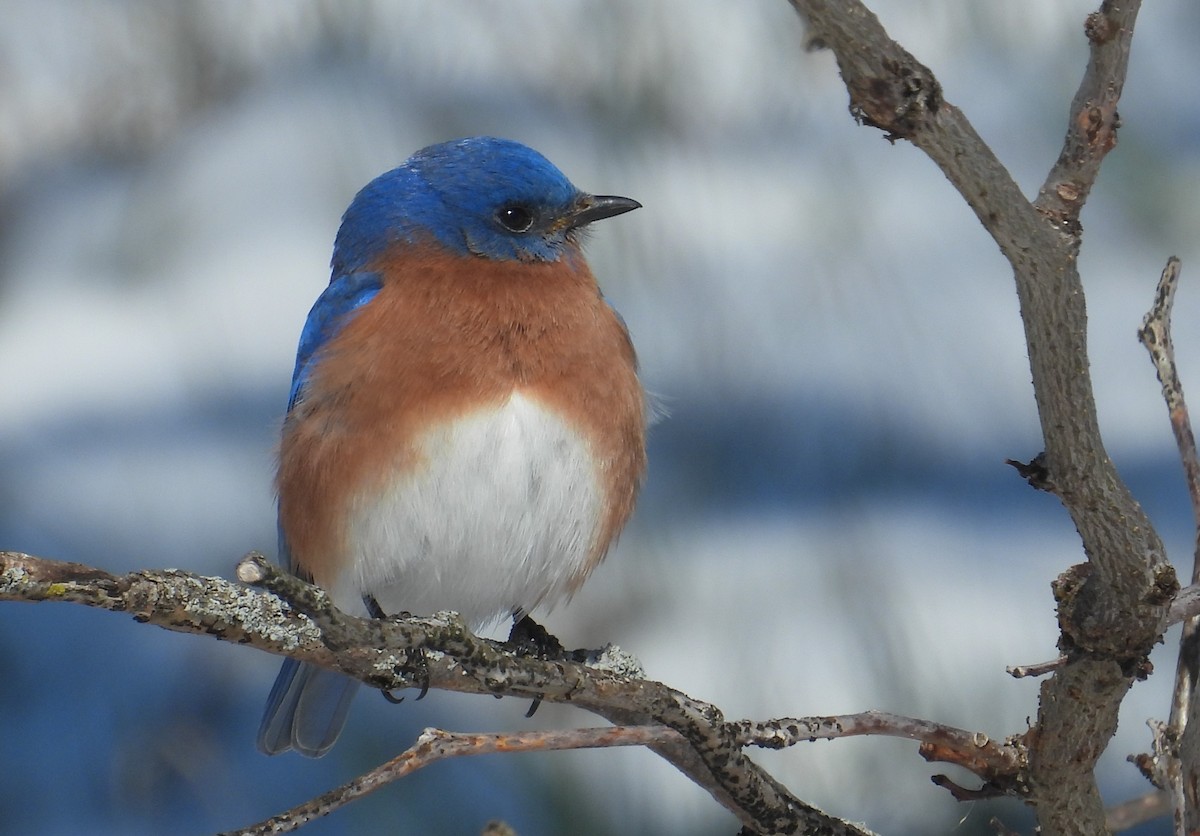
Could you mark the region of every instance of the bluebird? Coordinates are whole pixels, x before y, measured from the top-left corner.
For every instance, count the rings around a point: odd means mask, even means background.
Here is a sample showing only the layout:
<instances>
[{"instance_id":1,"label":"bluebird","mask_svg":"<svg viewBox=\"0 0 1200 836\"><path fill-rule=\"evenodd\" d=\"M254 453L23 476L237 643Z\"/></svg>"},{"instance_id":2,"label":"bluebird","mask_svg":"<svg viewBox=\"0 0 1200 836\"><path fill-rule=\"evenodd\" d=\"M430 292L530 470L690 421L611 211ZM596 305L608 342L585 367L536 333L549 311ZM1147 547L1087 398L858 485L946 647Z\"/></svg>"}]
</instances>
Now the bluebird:
<instances>
[{"instance_id":1,"label":"bluebird","mask_svg":"<svg viewBox=\"0 0 1200 836\"><path fill-rule=\"evenodd\" d=\"M645 467L646 408L632 343L624 323L604 299L580 249L587 225L640 207L633 199L582 193L541 154L514 141L477 136L431 146L364 186L347 209L335 240L330 283L313 306L301 333L279 452L276 482L281 561L293 573L328 590L339 609L360 615L455 610L475 629L569 599L599 563L632 512ZM316 758L327 752L340 734L357 682L342 675L286 659L270 695L256 742L270 755L291 749Z\"/></svg>"}]
</instances>

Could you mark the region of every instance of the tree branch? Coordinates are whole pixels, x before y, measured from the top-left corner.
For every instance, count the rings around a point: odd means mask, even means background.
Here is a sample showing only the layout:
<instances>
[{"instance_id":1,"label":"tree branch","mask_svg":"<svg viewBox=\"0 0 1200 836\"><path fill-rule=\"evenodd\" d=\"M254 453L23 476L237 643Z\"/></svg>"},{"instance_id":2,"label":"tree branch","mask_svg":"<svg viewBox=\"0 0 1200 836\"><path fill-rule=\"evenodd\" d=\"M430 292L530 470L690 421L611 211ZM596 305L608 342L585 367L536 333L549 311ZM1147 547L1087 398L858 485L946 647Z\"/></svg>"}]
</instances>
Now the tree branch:
<instances>
[{"instance_id":1,"label":"tree branch","mask_svg":"<svg viewBox=\"0 0 1200 836\"><path fill-rule=\"evenodd\" d=\"M1169 792L1177 833L1200 831L1200 720L1200 700L1196 699L1197 680L1200 675L1200 617L1193 615L1183 623L1170 718L1164 728L1155 723L1154 754L1150 760L1158 785ZM1181 268L1180 260L1171 256L1161 274L1151 309L1146 315L1138 334L1154 365L1183 467L1196 527L1192 575L1193 586L1200 581L1200 459L1175 359L1171 330L1171 314Z\"/></svg>"},{"instance_id":2,"label":"tree branch","mask_svg":"<svg viewBox=\"0 0 1200 836\"><path fill-rule=\"evenodd\" d=\"M1158 790L1154 790L1142 796L1114 806L1107 811L1106 826L1110 831L1117 832L1127 830L1170 813L1170 801L1168 795Z\"/></svg>"},{"instance_id":3,"label":"tree branch","mask_svg":"<svg viewBox=\"0 0 1200 836\"><path fill-rule=\"evenodd\" d=\"M567 660L548 661L516 655L499 643L472 635L455 613L379 620L354 618L336 610L325 593L268 563L260 554L249 554L238 567L238 576L271 590L268 594L226 581L177 571L138 572L117 576L86 566L41 559L14 552L0 552L0 600L65 601L133 614L136 620L180 632L205 634L343 672L377 689L398 690L418 684L409 668L411 650L420 649L426 660L421 672L432 688L469 693L516 696L576 705L623 726L665 725L679 734L650 739L645 745L673 764L739 818L747 833L802 833L861 836L868 831L827 815L797 798L744 754L735 733L717 708L659 683L630 674L641 669L616 647L590 654L588 664Z\"/></svg>"},{"instance_id":4,"label":"tree branch","mask_svg":"<svg viewBox=\"0 0 1200 836\"><path fill-rule=\"evenodd\" d=\"M732 724L740 744L777 749L794 745L800 742L868 735L903 737L921 742L920 753L927 761L952 763L966 769L982 779L989 795L1022 794L1026 754L1022 741L1018 737L999 744L981 732L972 732L925 720L878 711L866 711L858 714L777 719L763 722L744 720Z\"/></svg>"},{"instance_id":5,"label":"tree branch","mask_svg":"<svg viewBox=\"0 0 1200 836\"><path fill-rule=\"evenodd\" d=\"M1178 585L1156 531L1115 471L1101 440L1089 373L1084 295L1075 260L1082 233L1078 217L1104 157L1116 143L1116 106L1123 83L1139 2L1105 2L1086 24L1092 54L1071 108L1063 150L1035 202L1029 202L959 109L944 100L941 87L930 70L890 38L874 15L857 0L790 0L809 26L811 44L832 49L850 96L850 111L859 121L885 130L889 140L908 139L941 167L1011 263L1018 294L1045 448L1043 459L1049 483L1074 520L1089 562L1066 573L1054 586L1061 630L1060 649L1069 660L1042 684L1038 720L1027 736L1030 753L1030 793L1044 834L1102 832L1105 814L1093 775L1095 763L1115 731L1119 705L1135 676L1145 676L1149 651L1165 629L1168 605Z\"/></svg>"},{"instance_id":6,"label":"tree branch","mask_svg":"<svg viewBox=\"0 0 1200 836\"><path fill-rule=\"evenodd\" d=\"M493 753L506 753L628 746L643 746L666 740L676 743L683 743L676 732L664 726L636 726L489 734L456 733L427 727L410 748L398 756L365 774L312 800L254 825L226 833L221 836L271 836L294 831L310 821L324 816L349 803L435 762L452 757Z\"/></svg>"}]
</instances>

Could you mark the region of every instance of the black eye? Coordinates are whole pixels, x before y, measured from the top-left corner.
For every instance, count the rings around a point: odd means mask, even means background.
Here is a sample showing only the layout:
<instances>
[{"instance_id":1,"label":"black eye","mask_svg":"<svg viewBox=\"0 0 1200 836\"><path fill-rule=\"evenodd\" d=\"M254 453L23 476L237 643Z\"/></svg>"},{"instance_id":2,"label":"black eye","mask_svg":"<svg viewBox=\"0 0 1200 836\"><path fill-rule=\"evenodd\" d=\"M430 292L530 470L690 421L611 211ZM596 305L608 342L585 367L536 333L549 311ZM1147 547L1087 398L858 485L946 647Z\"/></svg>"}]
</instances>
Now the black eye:
<instances>
[{"instance_id":1,"label":"black eye","mask_svg":"<svg viewBox=\"0 0 1200 836\"><path fill-rule=\"evenodd\" d=\"M525 233L533 226L534 214L528 207L520 204L505 205L498 210L495 216L500 225L511 232L518 233Z\"/></svg>"}]
</instances>

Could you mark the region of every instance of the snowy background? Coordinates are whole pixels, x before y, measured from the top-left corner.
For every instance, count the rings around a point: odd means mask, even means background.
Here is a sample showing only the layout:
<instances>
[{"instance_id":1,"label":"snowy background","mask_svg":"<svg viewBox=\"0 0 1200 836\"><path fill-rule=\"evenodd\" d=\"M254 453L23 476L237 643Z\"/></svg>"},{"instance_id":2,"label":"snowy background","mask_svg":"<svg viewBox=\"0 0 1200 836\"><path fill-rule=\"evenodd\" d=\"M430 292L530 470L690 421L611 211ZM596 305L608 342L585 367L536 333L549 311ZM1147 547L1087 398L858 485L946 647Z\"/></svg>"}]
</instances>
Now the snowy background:
<instances>
[{"instance_id":1,"label":"snowy background","mask_svg":"<svg viewBox=\"0 0 1200 836\"><path fill-rule=\"evenodd\" d=\"M1082 557L1070 520L1052 497L1032 491L1003 462L1042 449L1008 266L965 205L923 154L852 123L830 53L803 53L801 24L784 0L639 2L198 2L11 0L0 11L0 546L111 569L175 567L228 577L244 551L273 548L272 452L301 322L323 285L339 216L359 186L429 142L489 132L536 146L586 190L635 196L646 208L596 229L589 255L608 297L629 322L648 383L672 412L652 433L650 477L636 518L612 555L572 604L541 619L571 647L616 642L639 655L651 675L742 718L890 709L1004 736L1036 712L1036 682L1011 680L1003 667L1053 657L1056 637L1049 580ZM125 618L74 606L0 606L0 834L199 834L251 823L332 787L404 749L425 725L488 730L595 724L595 717L550 705L526 722L524 702L440 695L398 707L362 692L341 743L322 761L258 755L252 740L278 661L258 652L138 626ZM1175 333L1184 379L1200 392L1200 97L1200 5L1176 0L1144 8L1120 112L1124 127L1083 216L1093 372L1108 449L1164 536L1177 566L1189 566L1193 525L1154 371L1134 335L1167 255L1184 262ZM439 764L307 828L304 833L468 834L501 817L525 836L548 834L732 834L733 818L653 755L634 750L486 757ZM886 27L927 64L1031 196L1057 155L1069 103L1087 58L1081 23L1095 1L874 2ZM755 755L805 799L890 834L983 833L990 814L1029 827L1018 803L958 805L931 784L912 742L859 738ZM1174 650L1167 642L1151 681L1135 686L1099 776L1111 802L1141 794L1146 786L1124 755L1147 749L1146 717L1166 715Z\"/></svg>"}]
</instances>

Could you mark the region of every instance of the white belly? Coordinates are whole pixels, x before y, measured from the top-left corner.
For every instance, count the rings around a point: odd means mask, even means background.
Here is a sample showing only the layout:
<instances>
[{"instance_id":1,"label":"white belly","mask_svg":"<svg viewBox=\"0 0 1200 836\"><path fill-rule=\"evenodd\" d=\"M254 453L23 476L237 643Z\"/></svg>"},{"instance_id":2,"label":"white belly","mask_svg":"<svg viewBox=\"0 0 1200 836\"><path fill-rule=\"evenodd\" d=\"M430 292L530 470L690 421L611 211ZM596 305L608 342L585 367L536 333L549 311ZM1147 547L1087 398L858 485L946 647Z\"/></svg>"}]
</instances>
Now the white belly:
<instances>
[{"instance_id":1,"label":"white belly","mask_svg":"<svg viewBox=\"0 0 1200 836\"><path fill-rule=\"evenodd\" d=\"M538 402L515 393L503 407L472 413L425 435L418 444L426 465L400 475L380 492L355 501L348 530L349 568L337 585L337 603L351 612L361 611L360 596L371 593L387 613L405 611L424 616L443 609L456 610L476 629L516 610L557 603L589 568L598 533L603 501L598 474L585 440Z\"/></svg>"}]
</instances>

